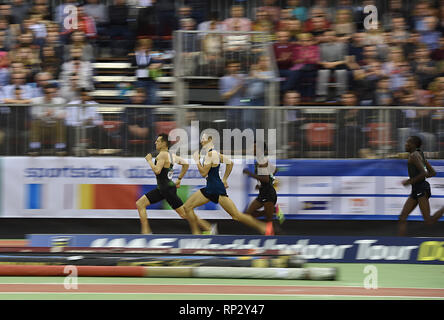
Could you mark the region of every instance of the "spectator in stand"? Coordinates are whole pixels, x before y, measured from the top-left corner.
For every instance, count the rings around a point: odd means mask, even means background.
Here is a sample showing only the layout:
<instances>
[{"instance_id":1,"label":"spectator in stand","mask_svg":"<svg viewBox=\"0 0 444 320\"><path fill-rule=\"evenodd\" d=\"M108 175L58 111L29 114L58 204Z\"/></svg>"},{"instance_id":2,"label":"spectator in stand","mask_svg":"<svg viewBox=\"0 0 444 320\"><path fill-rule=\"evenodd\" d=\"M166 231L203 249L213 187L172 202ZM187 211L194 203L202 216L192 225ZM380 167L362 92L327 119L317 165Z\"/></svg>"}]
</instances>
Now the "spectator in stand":
<instances>
[{"instance_id":1,"label":"spectator in stand","mask_svg":"<svg viewBox=\"0 0 444 320\"><path fill-rule=\"evenodd\" d=\"M290 33L290 41L293 42L298 42L300 36L304 33L305 33L303 30L303 25L301 21L296 19L292 19L287 22L288 24L288 29L287 29Z\"/></svg>"},{"instance_id":2,"label":"spectator in stand","mask_svg":"<svg viewBox=\"0 0 444 320\"><path fill-rule=\"evenodd\" d=\"M347 49L346 44L338 41L335 31L329 31L325 33L324 38L325 42L320 45L320 68L318 72L317 89L317 100L322 102L326 100L328 93L328 86L331 74L334 73L336 85L336 94L339 98L347 89L347 68L346 63Z\"/></svg>"},{"instance_id":3,"label":"spectator in stand","mask_svg":"<svg viewBox=\"0 0 444 320\"><path fill-rule=\"evenodd\" d=\"M288 8L281 10L280 18L276 25L275 29L276 31L287 30L289 29L290 22L293 18L292 14L292 10Z\"/></svg>"},{"instance_id":4,"label":"spectator in stand","mask_svg":"<svg viewBox=\"0 0 444 320\"><path fill-rule=\"evenodd\" d=\"M307 20L304 25L304 31L314 35L318 42L323 42L323 34L327 31L331 29L331 22L328 20L327 15L324 9L319 7L314 7L311 11L310 19Z\"/></svg>"},{"instance_id":5,"label":"spectator in stand","mask_svg":"<svg viewBox=\"0 0 444 320\"><path fill-rule=\"evenodd\" d=\"M403 152L405 142L409 136L415 135L420 137L423 142L422 150L426 152L432 152L436 151L436 137L432 132L432 110L426 110L422 109L418 110L412 109L404 109L401 123L398 127L398 148L399 152ZM401 106L418 106L418 104L413 93L408 91L403 91L401 102Z\"/></svg>"},{"instance_id":6,"label":"spectator in stand","mask_svg":"<svg viewBox=\"0 0 444 320\"><path fill-rule=\"evenodd\" d=\"M444 74L444 35L440 37L439 47L436 49L432 51L430 56L433 61L435 61L436 65L437 65L437 69L440 74Z\"/></svg>"},{"instance_id":7,"label":"spectator in stand","mask_svg":"<svg viewBox=\"0 0 444 320\"><path fill-rule=\"evenodd\" d=\"M4 87L5 86L9 83L10 73L9 69L10 63L8 55L9 54L5 51L0 51L0 88Z\"/></svg>"},{"instance_id":8,"label":"spectator in stand","mask_svg":"<svg viewBox=\"0 0 444 320\"><path fill-rule=\"evenodd\" d=\"M289 88L294 88L300 93L303 98L310 99L314 99L315 97L316 78L318 73L320 58L320 52L319 47L314 40L312 35L309 33L304 33L300 35L299 44L294 47L293 60L293 66L290 70L294 71L291 75L292 78L289 79Z\"/></svg>"},{"instance_id":9,"label":"spectator in stand","mask_svg":"<svg viewBox=\"0 0 444 320\"><path fill-rule=\"evenodd\" d=\"M93 19L95 24L98 36L106 35L106 30L108 22L108 10L106 5L102 3L98 0L87 0L85 5L83 7L85 14Z\"/></svg>"},{"instance_id":10,"label":"spectator in stand","mask_svg":"<svg viewBox=\"0 0 444 320\"><path fill-rule=\"evenodd\" d=\"M379 80L383 75L381 68L381 63L375 60L366 65L359 69L355 70L353 74L354 78L355 87L357 90L356 92L360 105L369 106L374 104L374 93L376 89L377 84Z\"/></svg>"},{"instance_id":11,"label":"spectator in stand","mask_svg":"<svg viewBox=\"0 0 444 320\"><path fill-rule=\"evenodd\" d=\"M363 49L363 58L360 63L361 66L365 66L368 65L373 62L378 61L378 62L381 60L378 54L377 47L374 45L365 45Z\"/></svg>"},{"instance_id":12,"label":"spectator in stand","mask_svg":"<svg viewBox=\"0 0 444 320\"><path fill-rule=\"evenodd\" d=\"M269 81L273 80L274 76L273 72L271 68L271 62L269 57L264 54L259 57L257 63L252 65L250 71L246 94L250 101L250 105L255 106L264 106L266 102L265 99L265 94ZM260 110L256 110L258 114L260 113ZM260 118L258 115L255 116Z\"/></svg>"},{"instance_id":13,"label":"spectator in stand","mask_svg":"<svg viewBox=\"0 0 444 320\"><path fill-rule=\"evenodd\" d=\"M348 56L353 57L354 62L355 62L359 65L363 64L364 56L365 38L365 34L360 32L358 32L353 34L348 45Z\"/></svg>"},{"instance_id":14,"label":"spectator in stand","mask_svg":"<svg viewBox=\"0 0 444 320\"><path fill-rule=\"evenodd\" d=\"M33 96L34 92L33 88L27 83L26 74L23 70L15 70L11 76L11 83L3 88L4 102L5 104L12 103L28 103ZM20 94L21 95L17 96L18 90L20 90Z\"/></svg>"},{"instance_id":15,"label":"spectator in stand","mask_svg":"<svg viewBox=\"0 0 444 320\"><path fill-rule=\"evenodd\" d=\"M136 68L136 79L137 77L136 87L141 87L145 89L147 99L144 104L156 105L159 104L158 89L157 83L155 79L158 75L162 68L162 60L160 59L159 53L152 49L152 39L139 39L137 42L135 53L130 54L131 61L131 65Z\"/></svg>"},{"instance_id":16,"label":"spectator in stand","mask_svg":"<svg viewBox=\"0 0 444 320\"><path fill-rule=\"evenodd\" d=\"M404 58L402 49L399 47L392 47L387 59L382 65L382 69L384 74L390 78L390 90L398 90L403 85L405 76L403 68L403 62L405 62L405 58Z\"/></svg>"},{"instance_id":17,"label":"spectator in stand","mask_svg":"<svg viewBox=\"0 0 444 320\"><path fill-rule=\"evenodd\" d=\"M225 74L219 81L219 92L222 98L227 106L246 106L250 103L246 96L247 82L245 74L241 72L241 64L237 61L227 61L225 70L227 70ZM226 118L229 119L233 119L233 125L237 128L242 128L243 124L243 115L242 110L228 110Z\"/></svg>"},{"instance_id":18,"label":"spectator in stand","mask_svg":"<svg viewBox=\"0 0 444 320\"><path fill-rule=\"evenodd\" d=\"M289 143L286 147L290 156L293 156L298 154L297 148L303 144L302 139L303 139L302 130L301 130L305 119L302 116L300 110L287 110L285 122L287 127L288 137L287 142ZM288 107L300 106L301 102L301 96L297 91L293 90L289 90L284 93L282 101L283 108Z\"/></svg>"},{"instance_id":19,"label":"spectator in stand","mask_svg":"<svg viewBox=\"0 0 444 320\"><path fill-rule=\"evenodd\" d=\"M269 13L263 9L259 8L256 11L256 19L252 23L252 31L263 32L267 33L264 35L253 35L252 38L253 46L259 46L263 43L270 43L274 41L275 24L269 15Z\"/></svg>"},{"instance_id":20,"label":"spectator in stand","mask_svg":"<svg viewBox=\"0 0 444 320\"><path fill-rule=\"evenodd\" d=\"M374 101L376 106L391 106L393 102L393 97L392 90L390 90L390 79L388 76L384 76L378 81L375 93Z\"/></svg>"},{"instance_id":21,"label":"spectator in stand","mask_svg":"<svg viewBox=\"0 0 444 320\"><path fill-rule=\"evenodd\" d=\"M299 0L289 0L287 1L288 9L289 7L292 11L292 13L293 17L302 22L305 22L308 18L308 12L307 8L302 5L301 2L303 1Z\"/></svg>"},{"instance_id":22,"label":"spectator in stand","mask_svg":"<svg viewBox=\"0 0 444 320\"><path fill-rule=\"evenodd\" d=\"M201 44L202 50L199 61L199 75L204 76L215 76L219 77L223 76L224 71L223 46L223 35L219 34L207 33L202 37ZM222 25L216 22L218 21L213 21L209 26L209 31L219 31L216 29Z\"/></svg>"},{"instance_id":23,"label":"spectator in stand","mask_svg":"<svg viewBox=\"0 0 444 320\"><path fill-rule=\"evenodd\" d=\"M181 62L184 75L191 76L195 75L199 56L201 51L199 37L197 33L190 32L188 33L184 33L181 35L182 53L182 58ZM194 31L196 26L195 20L191 18L181 19L181 30L188 31Z\"/></svg>"},{"instance_id":24,"label":"spectator in stand","mask_svg":"<svg viewBox=\"0 0 444 320\"><path fill-rule=\"evenodd\" d=\"M35 82L36 86L34 88L33 98L42 97L45 95L45 88L50 84L55 83L53 80L52 74L51 74L47 72L39 72L35 77Z\"/></svg>"},{"instance_id":25,"label":"spectator in stand","mask_svg":"<svg viewBox=\"0 0 444 320\"><path fill-rule=\"evenodd\" d=\"M69 146L75 147L77 151L81 152L81 149L86 147L90 152L88 153L93 153L91 149L98 149L104 137L101 128L103 121L102 115L98 112L97 103L91 97L92 91L81 87L78 95L81 99L76 99L69 102L66 108L66 124L68 128Z\"/></svg>"},{"instance_id":26,"label":"spectator in stand","mask_svg":"<svg viewBox=\"0 0 444 320\"><path fill-rule=\"evenodd\" d=\"M295 85L289 80L292 78L291 75L294 72L290 70L293 66L294 57L293 56L295 48L293 43L290 43L290 33L286 30L281 30L276 33L276 41L273 45L274 55L279 73L279 77L283 78L283 82L280 87L282 91L286 91L290 89L290 86Z\"/></svg>"},{"instance_id":27,"label":"spectator in stand","mask_svg":"<svg viewBox=\"0 0 444 320\"><path fill-rule=\"evenodd\" d=\"M79 48L71 48L71 60L65 62L62 66L62 70L60 76L60 81L65 88L70 81L71 76L74 75L78 77L78 87L82 88L93 89L93 69L92 64L88 61L82 61L82 50ZM70 101L73 98L66 97L64 98Z\"/></svg>"},{"instance_id":28,"label":"spectator in stand","mask_svg":"<svg viewBox=\"0 0 444 320\"><path fill-rule=\"evenodd\" d=\"M54 15L56 23L60 26L60 41L64 44L68 43L69 37L69 33L70 31L65 28L67 20L71 22L68 17L74 13L73 7L77 7L79 5L78 4L77 0L64 0L64 2L60 4L55 7Z\"/></svg>"},{"instance_id":29,"label":"spectator in stand","mask_svg":"<svg viewBox=\"0 0 444 320\"><path fill-rule=\"evenodd\" d=\"M177 11L176 21L175 23L174 30L178 30L182 28L182 22L180 22L184 19L193 19L192 13L193 11L191 6L185 5L180 7L179 7Z\"/></svg>"},{"instance_id":30,"label":"spectator in stand","mask_svg":"<svg viewBox=\"0 0 444 320\"><path fill-rule=\"evenodd\" d=\"M421 33L421 37L420 39L421 43L425 44L429 50L434 50L438 48L439 46L439 40L441 36L441 32L437 31L437 18L434 16L429 16L425 18L424 19L425 30Z\"/></svg>"},{"instance_id":31,"label":"spectator in stand","mask_svg":"<svg viewBox=\"0 0 444 320\"><path fill-rule=\"evenodd\" d=\"M108 7L108 14L109 20L108 33L111 39L111 54L115 54L117 48L123 49L123 55L127 55L128 53L133 51L134 45L133 33L130 31L129 24L130 17L129 15L130 7L126 4L126 0L114 0L114 4Z\"/></svg>"},{"instance_id":32,"label":"spectator in stand","mask_svg":"<svg viewBox=\"0 0 444 320\"><path fill-rule=\"evenodd\" d=\"M426 46L421 46L416 52L414 60L411 63L412 69L423 89L427 89L430 83L438 76L436 63L430 57L429 51Z\"/></svg>"},{"instance_id":33,"label":"spectator in stand","mask_svg":"<svg viewBox=\"0 0 444 320\"><path fill-rule=\"evenodd\" d=\"M57 92L58 88L56 84L46 84L43 90L45 95L31 99L33 105L31 108L31 118L30 141L28 153L29 155L34 156L39 155L41 151L43 143L49 140L51 145L53 145L56 155L66 155L66 128L64 124L66 115L66 111L64 107L59 105L64 103L65 100L57 96ZM42 104L52 104L58 106L42 106Z\"/></svg>"},{"instance_id":34,"label":"spectator in stand","mask_svg":"<svg viewBox=\"0 0 444 320\"><path fill-rule=\"evenodd\" d=\"M4 41L3 46L6 51L10 51L11 50L15 47L16 43L16 38L13 29L7 20L8 19L4 16L0 16L0 31L4 33ZM0 7L2 6L1 4Z\"/></svg>"},{"instance_id":35,"label":"spectator in stand","mask_svg":"<svg viewBox=\"0 0 444 320\"><path fill-rule=\"evenodd\" d=\"M201 31L200 36L203 37L205 36L205 31L224 31L224 26L221 20L220 21L219 13L216 11L212 11L209 16L209 20L203 22L198 25L198 31Z\"/></svg>"},{"instance_id":36,"label":"spectator in stand","mask_svg":"<svg viewBox=\"0 0 444 320\"><path fill-rule=\"evenodd\" d=\"M367 114L366 110L357 108L353 109L339 110L337 117L340 120L337 126L338 130L338 139L339 143L337 156L341 158L355 158L359 156L363 156L369 152L365 149L366 145L364 130L366 123ZM341 104L345 106L352 107L358 106L359 104L357 96L354 92L345 92L341 97Z\"/></svg>"},{"instance_id":37,"label":"spectator in stand","mask_svg":"<svg viewBox=\"0 0 444 320\"><path fill-rule=\"evenodd\" d=\"M64 62L64 46L61 41L60 39L59 32L57 31L50 31L48 28L48 34L47 36L45 45L53 48L55 53L55 56L63 62Z\"/></svg>"},{"instance_id":38,"label":"spectator in stand","mask_svg":"<svg viewBox=\"0 0 444 320\"><path fill-rule=\"evenodd\" d=\"M407 42L410 36L410 32L408 31L406 22L405 21L404 17L400 16L394 16L391 20L391 28L390 35L391 33L393 43L397 46L404 46Z\"/></svg>"},{"instance_id":39,"label":"spectator in stand","mask_svg":"<svg viewBox=\"0 0 444 320\"><path fill-rule=\"evenodd\" d=\"M242 5L233 5L230 10L231 16L231 17L224 20L223 23L225 27L223 28L227 31L251 31L252 26L252 22L249 18L245 17L245 11Z\"/></svg>"},{"instance_id":40,"label":"spectator in stand","mask_svg":"<svg viewBox=\"0 0 444 320\"><path fill-rule=\"evenodd\" d=\"M28 17L30 10L30 5L29 5L22 0L13 0L12 3L11 11L11 15L13 19L13 23L21 25L26 18Z\"/></svg>"},{"instance_id":41,"label":"spectator in stand","mask_svg":"<svg viewBox=\"0 0 444 320\"><path fill-rule=\"evenodd\" d=\"M442 35L444 35L444 3L441 2L441 4L439 8L438 17L438 21L437 30L441 32Z\"/></svg>"},{"instance_id":42,"label":"spectator in stand","mask_svg":"<svg viewBox=\"0 0 444 320\"><path fill-rule=\"evenodd\" d=\"M280 19L281 13L281 9L279 5L277 5L276 0L263 0L263 5L258 7L256 13L257 15L257 11L265 12L270 19L274 26L277 24Z\"/></svg>"},{"instance_id":43,"label":"spectator in stand","mask_svg":"<svg viewBox=\"0 0 444 320\"><path fill-rule=\"evenodd\" d=\"M346 42L348 42L356 31L355 22L354 24L352 13L350 10L344 9L339 9L341 10L337 10L336 15L335 23L334 23L333 27L336 32L339 41Z\"/></svg>"},{"instance_id":44,"label":"spectator in stand","mask_svg":"<svg viewBox=\"0 0 444 320\"><path fill-rule=\"evenodd\" d=\"M425 19L427 17L430 15L430 7L427 1L419 0L416 4L410 16L410 28L416 32L420 32L427 31Z\"/></svg>"},{"instance_id":45,"label":"spectator in stand","mask_svg":"<svg viewBox=\"0 0 444 320\"><path fill-rule=\"evenodd\" d=\"M123 115L121 131L124 155L129 155L133 152L132 147L131 140L140 140L145 141L140 149L135 151L140 154L145 154L149 152L146 148L150 145L147 141L152 140L153 133L150 131L154 123L151 109L138 107L127 107ZM144 105L147 99L145 88L137 88L134 95L131 98L130 103L134 105Z\"/></svg>"},{"instance_id":46,"label":"spectator in stand","mask_svg":"<svg viewBox=\"0 0 444 320\"><path fill-rule=\"evenodd\" d=\"M41 62L40 66L42 71L45 72L52 74L53 78L57 79L59 78L63 61L60 57L56 55L56 51L54 47L48 45L48 46L43 47L42 52L42 54L40 58Z\"/></svg>"},{"instance_id":47,"label":"spectator in stand","mask_svg":"<svg viewBox=\"0 0 444 320\"><path fill-rule=\"evenodd\" d=\"M93 46L89 43L85 36L84 32L80 30L77 30L72 33L71 38L70 45L65 46L64 55L64 61L68 61L71 60L71 51L73 48L77 48L82 51L81 60L85 61L94 62L95 58Z\"/></svg>"},{"instance_id":48,"label":"spectator in stand","mask_svg":"<svg viewBox=\"0 0 444 320\"><path fill-rule=\"evenodd\" d=\"M420 34L416 32L412 32L406 43L404 44L403 49L405 57L409 60L414 59L414 56L419 47L422 45L420 41Z\"/></svg>"}]
</instances>

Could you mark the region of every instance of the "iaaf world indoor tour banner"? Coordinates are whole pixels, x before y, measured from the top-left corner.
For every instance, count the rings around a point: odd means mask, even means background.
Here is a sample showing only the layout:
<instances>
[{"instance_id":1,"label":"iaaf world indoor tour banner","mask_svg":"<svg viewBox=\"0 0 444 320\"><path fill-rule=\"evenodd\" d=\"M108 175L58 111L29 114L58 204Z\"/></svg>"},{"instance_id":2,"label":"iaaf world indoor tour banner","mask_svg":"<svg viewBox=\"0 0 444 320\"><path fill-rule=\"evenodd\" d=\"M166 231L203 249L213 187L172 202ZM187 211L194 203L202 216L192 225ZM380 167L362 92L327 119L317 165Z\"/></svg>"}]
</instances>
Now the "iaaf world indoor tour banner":
<instances>
[{"instance_id":1,"label":"iaaf world indoor tour banner","mask_svg":"<svg viewBox=\"0 0 444 320\"><path fill-rule=\"evenodd\" d=\"M138 218L135 202L142 195L156 187L155 176L143 157L133 158L19 157L0 157L0 196L2 217L91 218ZM287 219L397 219L403 205L411 191L410 187L405 187L400 183L407 178L407 160L304 160L277 160L276 188L278 195L278 204ZM234 168L229 178L228 194L240 210L245 210L249 203L257 196L256 181L242 174L242 170L247 167L253 169L251 165L242 160L235 160ZM428 180L432 188L431 208L433 212L444 205L444 161L430 161L437 172L437 176ZM204 186L206 181L200 175L193 161L189 160L190 167L177 194L185 201L190 195ZM195 211L204 219L227 219L231 217L216 204L210 202ZM147 208L150 218L178 218L177 214L163 201ZM411 219L423 219L418 208L411 215ZM174 165L174 181L180 171L181 166ZM226 167L221 164L221 177Z\"/></svg>"}]
</instances>

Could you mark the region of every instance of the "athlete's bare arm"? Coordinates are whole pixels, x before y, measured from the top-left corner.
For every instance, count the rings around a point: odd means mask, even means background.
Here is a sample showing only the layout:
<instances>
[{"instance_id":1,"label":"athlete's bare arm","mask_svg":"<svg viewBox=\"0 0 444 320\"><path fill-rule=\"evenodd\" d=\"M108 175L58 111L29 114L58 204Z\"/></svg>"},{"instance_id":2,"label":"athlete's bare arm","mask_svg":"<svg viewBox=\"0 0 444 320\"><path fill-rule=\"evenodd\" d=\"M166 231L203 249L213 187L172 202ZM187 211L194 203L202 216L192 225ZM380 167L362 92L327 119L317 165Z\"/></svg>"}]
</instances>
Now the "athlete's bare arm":
<instances>
[{"instance_id":1,"label":"athlete's bare arm","mask_svg":"<svg viewBox=\"0 0 444 320\"><path fill-rule=\"evenodd\" d=\"M212 158L213 154L214 151L209 152L205 159L205 162L203 166L202 165L200 162L199 152L197 150L193 155L193 160L195 161L199 171L202 177L206 177L211 168L213 164Z\"/></svg>"},{"instance_id":2,"label":"athlete's bare arm","mask_svg":"<svg viewBox=\"0 0 444 320\"><path fill-rule=\"evenodd\" d=\"M165 164L165 163L167 160L168 153L163 151L161 152L160 152L156 159L157 161L155 166L152 160L152 156L151 154L147 154L145 158L148 163L155 174L158 175L161 171Z\"/></svg>"},{"instance_id":3,"label":"athlete's bare arm","mask_svg":"<svg viewBox=\"0 0 444 320\"><path fill-rule=\"evenodd\" d=\"M427 176L426 176L427 178L432 177L434 177L436 175L436 171L434 169L427 160L425 160L425 164L427 169Z\"/></svg>"},{"instance_id":4,"label":"athlete's bare arm","mask_svg":"<svg viewBox=\"0 0 444 320\"><path fill-rule=\"evenodd\" d=\"M185 175L189 167L189 165L187 161L179 156L173 154L173 159L174 163L176 163L182 166L181 172L179 174L178 179L175 184L176 184L176 187L179 188L182 179Z\"/></svg>"},{"instance_id":5,"label":"athlete's bare arm","mask_svg":"<svg viewBox=\"0 0 444 320\"><path fill-rule=\"evenodd\" d=\"M220 162L225 164L226 166L226 167L222 181L223 182L225 187L228 188L228 185L227 180L232 171L234 163L226 156L222 154L219 154L219 158Z\"/></svg>"},{"instance_id":6,"label":"athlete's bare arm","mask_svg":"<svg viewBox=\"0 0 444 320\"><path fill-rule=\"evenodd\" d=\"M418 182L423 180L427 177L427 173L423 166L421 157L418 152L413 152L409 157L408 161L412 163L416 166L420 173L416 176L410 179L404 180L403 183L404 186L411 184L412 185Z\"/></svg>"},{"instance_id":7,"label":"athlete's bare arm","mask_svg":"<svg viewBox=\"0 0 444 320\"><path fill-rule=\"evenodd\" d=\"M243 173L261 182L262 183L267 183L270 181L270 177L269 175L255 174L251 172L247 169L245 169L244 168ZM263 164L258 164L258 173L262 173L261 171L268 167L268 162L267 162Z\"/></svg>"}]
</instances>

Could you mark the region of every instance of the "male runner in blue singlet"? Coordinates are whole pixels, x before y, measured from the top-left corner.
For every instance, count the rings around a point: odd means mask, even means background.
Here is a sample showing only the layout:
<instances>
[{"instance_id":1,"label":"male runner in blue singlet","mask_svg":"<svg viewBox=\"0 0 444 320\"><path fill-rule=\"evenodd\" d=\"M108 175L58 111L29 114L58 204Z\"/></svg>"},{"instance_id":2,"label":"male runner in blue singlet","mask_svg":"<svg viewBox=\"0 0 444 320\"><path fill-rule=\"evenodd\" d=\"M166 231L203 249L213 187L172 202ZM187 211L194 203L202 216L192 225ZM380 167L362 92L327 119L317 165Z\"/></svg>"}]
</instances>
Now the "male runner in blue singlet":
<instances>
[{"instance_id":1,"label":"male runner in blue singlet","mask_svg":"<svg viewBox=\"0 0 444 320\"><path fill-rule=\"evenodd\" d=\"M204 159L200 164L200 157L197 151L193 154L193 158L197 165L199 171L202 176L206 178L206 186L196 192L185 202L184 207L190 220L190 225L195 225L199 222L195 219L194 209L211 201L215 203L219 203L224 210L235 220L245 224L257 230L262 234L266 234L266 224L254 218L239 211L233 202L228 196L226 190L228 186L227 180L233 168L233 163L229 158L217 152L214 148L211 136L203 134L201 140L202 152ZM219 175L219 170L221 162L226 164L226 169L222 180Z\"/></svg>"}]
</instances>

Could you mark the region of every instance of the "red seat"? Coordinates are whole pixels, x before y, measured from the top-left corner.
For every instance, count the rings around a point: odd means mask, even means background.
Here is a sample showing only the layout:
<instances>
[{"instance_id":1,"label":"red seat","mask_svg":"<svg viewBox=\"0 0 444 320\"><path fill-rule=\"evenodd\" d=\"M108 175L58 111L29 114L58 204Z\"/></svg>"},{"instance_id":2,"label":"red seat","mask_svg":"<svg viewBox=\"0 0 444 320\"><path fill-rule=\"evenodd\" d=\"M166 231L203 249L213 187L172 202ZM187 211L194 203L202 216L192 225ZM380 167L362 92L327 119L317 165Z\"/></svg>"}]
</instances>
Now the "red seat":
<instances>
[{"instance_id":1,"label":"red seat","mask_svg":"<svg viewBox=\"0 0 444 320\"><path fill-rule=\"evenodd\" d=\"M304 126L305 130L305 135L306 141L309 147L329 147L333 146L334 138L334 124L328 123L309 123Z\"/></svg>"},{"instance_id":2,"label":"red seat","mask_svg":"<svg viewBox=\"0 0 444 320\"><path fill-rule=\"evenodd\" d=\"M384 123L377 122L373 123L369 123L367 126L367 134L369 146L373 147L384 146L389 146L395 144L395 141L392 140L391 133L391 123Z\"/></svg>"},{"instance_id":3,"label":"red seat","mask_svg":"<svg viewBox=\"0 0 444 320\"><path fill-rule=\"evenodd\" d=\"M176 128L176 122L174 121L157 121L159 122L155 122L155 129L156 135L158 135L162 133L169 134L170 131Z\"/></svg>"}]
</instances>

